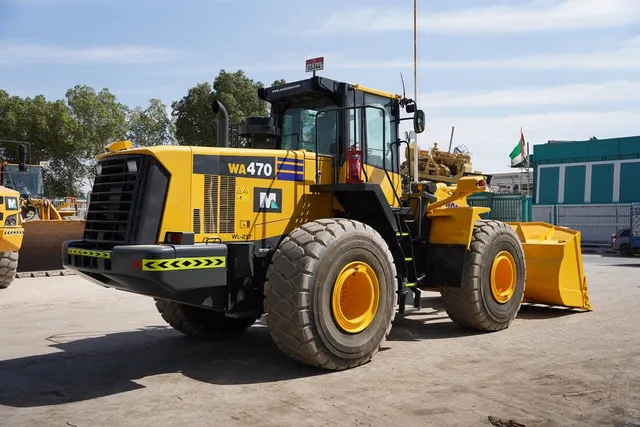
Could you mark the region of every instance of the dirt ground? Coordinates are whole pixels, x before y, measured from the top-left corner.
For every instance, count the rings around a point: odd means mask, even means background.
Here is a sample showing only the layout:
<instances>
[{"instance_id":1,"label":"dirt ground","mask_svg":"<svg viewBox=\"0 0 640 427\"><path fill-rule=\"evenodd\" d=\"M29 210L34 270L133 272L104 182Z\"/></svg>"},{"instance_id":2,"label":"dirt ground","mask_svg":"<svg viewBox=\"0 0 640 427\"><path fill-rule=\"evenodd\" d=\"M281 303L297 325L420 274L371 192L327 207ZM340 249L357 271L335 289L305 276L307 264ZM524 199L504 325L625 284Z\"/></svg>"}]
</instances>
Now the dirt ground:
<instances>
[{"instance_id":1,"label":"dirt ground","mask_svg":"<svg viewBox=\"0 0 640 427\"><path fill-rule=\"evenodd\" d=\"M166 327L150 299L100 287L75 277L17 279L9 289L0 291L0 321L3 329L0 350L0 426L361 426L490 426L488 416L517 421L527 427L558 426L640 426L640 260L584 255L594 312L576 313L551 308L525 307L510 329L494 334L469 334L448 320L434 294L425 294L424 303L432 306L398 320L385 349L366 366L340 373L325 373L299 366L279 353L262 324L255 325L244 338L222 345L192 340Z\"/></svg>"}]
</instances>

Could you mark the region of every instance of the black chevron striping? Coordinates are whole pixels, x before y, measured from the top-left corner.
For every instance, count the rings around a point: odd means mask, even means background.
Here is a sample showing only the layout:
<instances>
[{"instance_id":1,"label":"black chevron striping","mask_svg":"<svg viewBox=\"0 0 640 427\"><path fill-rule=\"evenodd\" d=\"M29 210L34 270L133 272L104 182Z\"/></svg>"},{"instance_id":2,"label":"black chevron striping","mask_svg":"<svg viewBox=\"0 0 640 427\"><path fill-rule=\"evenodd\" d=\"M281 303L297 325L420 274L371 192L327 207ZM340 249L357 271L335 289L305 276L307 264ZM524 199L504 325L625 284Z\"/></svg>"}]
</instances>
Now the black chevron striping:
<instances>
[{"instance_id":1,"label":"black chevron striping","mask_svg":"<svg viewBox=\"0 0 640 427\"><path fill-rule=\"evenodd\" d=\"M206 266L211 266L209 265L213 264L213 261L210 259L206 259L205 262L206 262Z\"/></svg>"},{"instance_id":2,"label":"black chevron striping","mask_svg":"<svg viewBox=\"0 0 640 427\"><path fill-rule=\"evenodd\" d=\"M163 261L159 263L158 266L158 267L162 268L166 268L167 261Z\"/></svg>"},{"instance_id":3,"label":"black chevron striping","mask_svg":"<svg viewBox=\"0 0 640 427\"><path fill-rule=\"evenodd\" d=\"M197 259L195 260L194 261L194 266L197 267L201 265L202 263L202 261Z\"/></svg>"},{"instance_id":4,"label":"black chevron striping","mask_svg":"<svg viewBox=\"0 0 640 427\"><path fill-rule=\"evenodd\" d=\"M180 265L180 261L178 260L176 260L171 263L172 268L173 267L176 268Z\"/></svg>"},{"instance_id":5,"label":"black chevron striping","mask_svg":"<svg viewBox=\"0 0 640 427\"><path fill-rule=\"evenodd\" d=\"M223 260L219 258L217 258L216 261L216 266L218 266L222 264L223 262Z\"/></svg>"},{"instance_id":6,"label":"black chevron striping","mask_svg":"<svg viewBox=\"0 0 640 427\"><path fill-rule=\"evenodd\" d=\"M145 267L150 269L154 267L154 261L149 261L145 263Z\"/></svg>"}]
</instances>

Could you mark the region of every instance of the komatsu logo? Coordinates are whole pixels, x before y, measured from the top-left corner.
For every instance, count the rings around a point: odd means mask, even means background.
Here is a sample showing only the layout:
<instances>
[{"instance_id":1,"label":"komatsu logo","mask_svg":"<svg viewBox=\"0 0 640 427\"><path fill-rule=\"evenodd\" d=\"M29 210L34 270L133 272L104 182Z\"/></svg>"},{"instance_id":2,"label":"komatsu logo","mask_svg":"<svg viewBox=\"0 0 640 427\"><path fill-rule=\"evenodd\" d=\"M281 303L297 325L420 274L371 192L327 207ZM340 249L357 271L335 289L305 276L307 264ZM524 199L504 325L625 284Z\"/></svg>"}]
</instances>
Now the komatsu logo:
<instances>
[{"instance_id":1,"label":"komatsu logo","mask_svg":"<svg viewBox=\"0 0 640 427\"><path fill-rule=\"evenodd\" d=\"M275 193L261 192L260 195L260 208L263 209L279 209L278 201L277 200L277 196Z\"/></svg>"},{"instance_id":2,"label":"komatsu logo","mask_svg":"<svg viewBox=\"0 0 640 427\"><path fill-rule=\"evenodd\" d=\"M282 211L282 190L275 188L254 188L254 212L281 213Z\"/></svg>"},{"instance_id":3,"label":"komatsu logo","mask_svg":"<svg viewBox=\"0 0 640 427\"><path fill-rule=\"evenodd\" d=\"M16 210L18 209L18 205L17 198L13 197L7 197L6 200L5 205L7 210Z\"/></svg>"}]
</instances>

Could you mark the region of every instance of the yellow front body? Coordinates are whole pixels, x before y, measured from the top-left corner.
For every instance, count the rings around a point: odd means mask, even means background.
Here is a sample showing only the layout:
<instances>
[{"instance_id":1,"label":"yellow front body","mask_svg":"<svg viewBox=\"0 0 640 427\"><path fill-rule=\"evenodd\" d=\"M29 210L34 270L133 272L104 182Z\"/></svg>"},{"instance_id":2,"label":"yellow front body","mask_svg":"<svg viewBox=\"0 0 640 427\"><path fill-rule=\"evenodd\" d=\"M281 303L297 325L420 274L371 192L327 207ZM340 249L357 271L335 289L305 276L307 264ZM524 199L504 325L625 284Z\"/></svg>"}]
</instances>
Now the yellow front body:
<instances>
[{"instance_id":1,"label":"yellow front body","mask_svg":"<svg viewBox=\"0 0 640 427\"><path fill-rule=\"evenodd\" d=\"M18 192L5 187L0 187L0 196L2 200L0 204L0 252L10 252L19 250L21 248L24 235L24 230L20 224L20 216L19 212L20 206L19 202L20 198Z\"/></svg>"},{"instance_id":2,"label":"yellow front body","mask_svg":"<svg viewBox=\"0 0 640 427\"><path fill-rule=\"evenodd\" d=\"M298 226L316 219L332 217L341 205L329 194L312 193L310 186L316 183L316 153L303 150L294 151L226 148L161 146L150 148L127 149L126 154L144 154L154 156L171 174L164 212L158 240L163 242L166 232L194 231L196 242L203 242L211 238L218 238L224 242L237 241L258 241L286 235ZM398 206L393 190L401 196L401 182L399 174L389 172L390 181L383 170L364 165L370 182L381 185L388 204ZM319 185L337 182L332 157L319 155L318 159ZM338 169L338 180L344 181L346 165ZM99 156L101 158L122 153L116 152Z\"/></svg>"}]
</instances>

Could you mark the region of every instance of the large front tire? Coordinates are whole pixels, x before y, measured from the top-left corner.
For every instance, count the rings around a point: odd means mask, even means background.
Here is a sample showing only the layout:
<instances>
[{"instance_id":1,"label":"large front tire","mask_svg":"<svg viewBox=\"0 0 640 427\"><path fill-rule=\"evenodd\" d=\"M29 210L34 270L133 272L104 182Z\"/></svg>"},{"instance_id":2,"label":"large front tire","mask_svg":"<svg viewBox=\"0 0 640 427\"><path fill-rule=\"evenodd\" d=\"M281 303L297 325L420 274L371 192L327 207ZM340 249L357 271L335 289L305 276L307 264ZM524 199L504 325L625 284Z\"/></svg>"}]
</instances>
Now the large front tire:
<instances>
[{"instance_id":1,"label":"large front tire","mask_svg":"<svg viewBox=\"0 0 640 427\"><path fill-rule=\"evenodd\" d=\"M281 243L274 255L267 273L265 288L264 310L267 315L267 325L273 340L281 351L292 359L305 364L330 370L342 370L362 365L371 360L389 335L395 315L397 282L396 270L391 253L384 239L372 228L362 223L346 219L322 219L305 224L290 233Z\"/></svg>"},{"instance_id":2,"label":"large front tire","mask_svg":"<svg viewBox=\"0 0 640 427\"><path fill-rule=\"evenodd\" d=\"M9 287L13 281L15 277L17 271L19 255L17 250L11 252L0 252L0 289L4 289Z\"/></svg>"},{"instance_id":3,"label":"large front tire","mask_svg":"<svg viewBox=\"0 0 640 427\"><path fill-rule=\"evenodd\" d=\"M234 338L243 334L257 320L254 318L229 318L220 312L161 299L155 299L155 304L158 311L166 322L174 329L190 337L208 339L221 339Z\"/></svg>"},{"instance_id":4,"label":"large front tire","mask_svg":"<svg viewBox=\"0 0 640 427\"><path fill-rule=\"evenodd\" d=\"M445 309L451 320L460 326L481 331L498 331L508 328L519 312L525 291L526 268L523 248L519 238L510 226L502 222L490 220L481 220L476 222L470 248L465 257L462 278L462 286L458 288L450 287L441 287L441 295L445 305Z\"/></svg>"}]
</instances>

